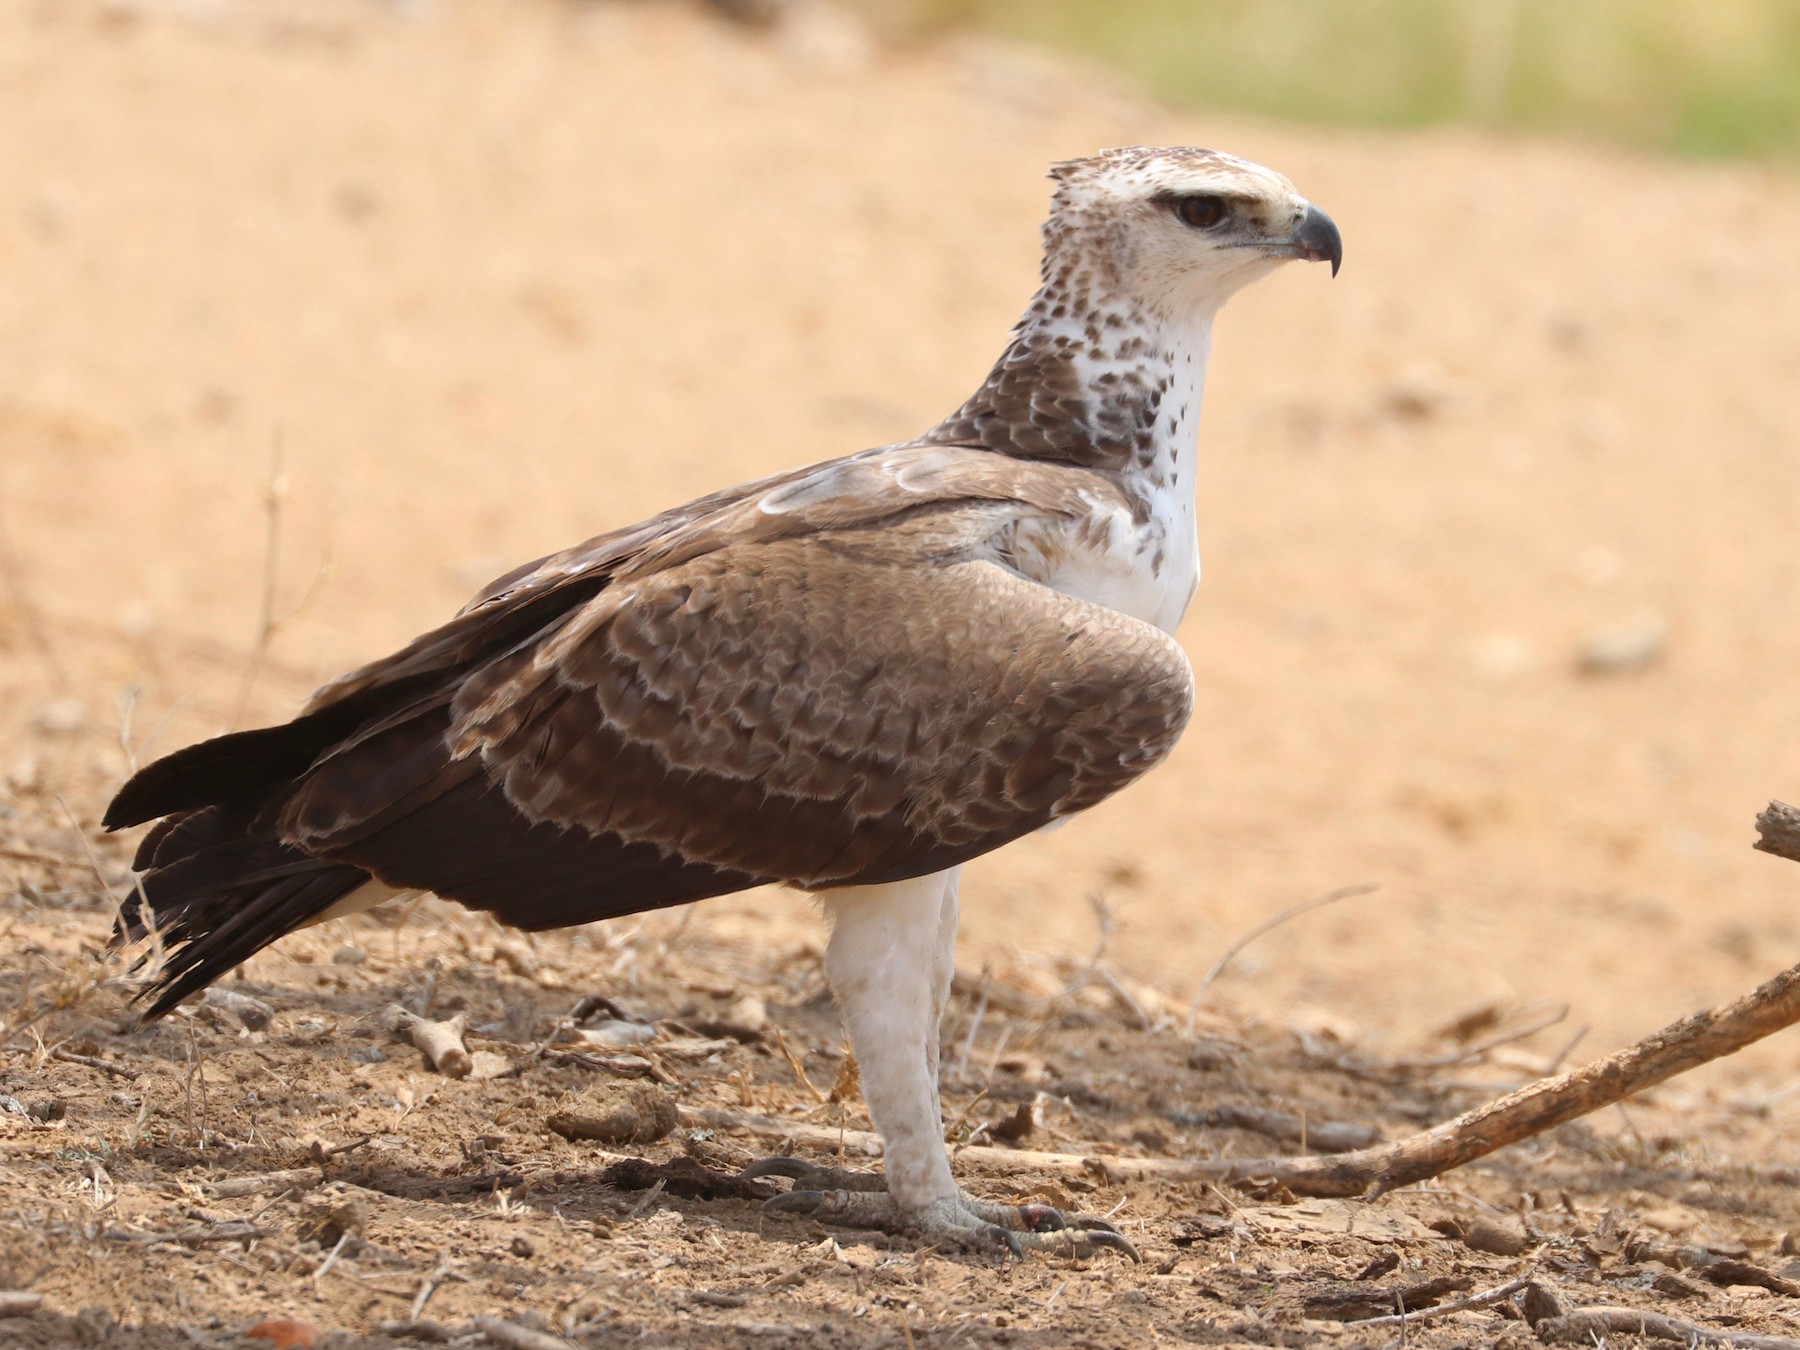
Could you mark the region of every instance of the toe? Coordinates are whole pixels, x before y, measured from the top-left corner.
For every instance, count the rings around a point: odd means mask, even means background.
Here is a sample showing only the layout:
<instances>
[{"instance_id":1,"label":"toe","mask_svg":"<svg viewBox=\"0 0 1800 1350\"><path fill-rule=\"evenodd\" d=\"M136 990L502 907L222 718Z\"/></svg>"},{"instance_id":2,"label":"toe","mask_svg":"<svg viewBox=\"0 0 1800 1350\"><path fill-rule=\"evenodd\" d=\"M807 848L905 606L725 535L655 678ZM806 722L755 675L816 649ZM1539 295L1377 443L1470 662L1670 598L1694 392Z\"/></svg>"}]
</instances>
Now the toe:
<instances>
[{"instance_id":1,"label":"toe","mask_svg":"<svg viewBox=\"0 0 1800 1350\"><path fill-rule=\"evenodd\" d=\"M1130 1241L1111 1228L1092 1228L1070 1227L1059 1231L1047 1232L1030 1232L1018 1235L1025 1249L1085 1259L1103 1250L1117 1251L1135 1262L1142 1263L1142 1256Z\"/></svg>"},{"instance_id":2,"label":"toe","mask_svg":"<svg viewBox=\"0 0 1800 1350\"><path fill-rule=\"evenodd\" d=\"M848 1190L870 1192L886 1190L885 1177L878 1173L858 1172L820 1165L793 1156L771 1156L750 1163L739 1174L742 1180L749 1181L767 1177L782 1177L793 1181L795 1189L814 1190Z\"/></svg>"},{"instance_id":3,"label":"toe","mask_svg":"<svg viewBox=\"0 0 1800 1350\"><path fill-rule=\"evenodd\" d=\"M1002 1247L1014 1258L1022 1260L1025 1255L1025 1247L1018 1232L995 1224L985 1224L977 1227L974 1231L975 1242L969 1245L975 1246Z\"/></svg>"},{"instance_id":4,"label":"toe","mask_svg":"<svg viewBox=\"0 0 1800 1350\"><path fill-rule=\"evenodd\" d=\"M789 1210L804 1214L821 1215L840 1215L850 1207L850 1193L842 1189L818 1190L795 1188L764 1201L761 1207L764 1212Z\"/></svg>"}]
</instances>

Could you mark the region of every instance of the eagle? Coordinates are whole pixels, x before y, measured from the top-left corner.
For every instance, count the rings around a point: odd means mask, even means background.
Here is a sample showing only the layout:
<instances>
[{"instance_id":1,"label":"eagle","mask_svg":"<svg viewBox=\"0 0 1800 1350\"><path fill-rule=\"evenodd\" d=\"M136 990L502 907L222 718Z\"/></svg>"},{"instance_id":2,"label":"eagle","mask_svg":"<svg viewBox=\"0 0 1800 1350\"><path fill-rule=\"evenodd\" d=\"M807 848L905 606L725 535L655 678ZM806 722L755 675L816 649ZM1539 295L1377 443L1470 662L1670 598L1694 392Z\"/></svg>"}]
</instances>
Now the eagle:
<instances>
[{"instance_id":1,"label":"eagle","mask_svg":"<svg viewBox=\"0 0 1800 1350\"><path fill-rule=\"evenodd\" d=\"M938 1027L952 979L961 864L1104 801L1167 757L1191 714L1193 671L1173 636L1199 578L1194 492L1197 426L1215 316L1228 297L1289 259L1342 262L1338 228L1277 172L1211 149L1127 147L1056 165L1039 288L984 383L956 412L916 438L724 489L517 568L491 584L445 624L321 688L291 722L208 739L145 766L118 791L103 820L109 830L155 821L135 853L136 889L120 913L120 941L160 934L164 956L142 996L153 1019L296 928L427 891L529 931L584 924L780 882L817 896L831 929L824 963L885 1151L880 1175L770 1158L748 1171L792 1180L770 1205L975 1250L1132 1250L1105 1221L980 1200L958 1189L944 1143L938 1084Z\"/></svg>"}]
</instances>

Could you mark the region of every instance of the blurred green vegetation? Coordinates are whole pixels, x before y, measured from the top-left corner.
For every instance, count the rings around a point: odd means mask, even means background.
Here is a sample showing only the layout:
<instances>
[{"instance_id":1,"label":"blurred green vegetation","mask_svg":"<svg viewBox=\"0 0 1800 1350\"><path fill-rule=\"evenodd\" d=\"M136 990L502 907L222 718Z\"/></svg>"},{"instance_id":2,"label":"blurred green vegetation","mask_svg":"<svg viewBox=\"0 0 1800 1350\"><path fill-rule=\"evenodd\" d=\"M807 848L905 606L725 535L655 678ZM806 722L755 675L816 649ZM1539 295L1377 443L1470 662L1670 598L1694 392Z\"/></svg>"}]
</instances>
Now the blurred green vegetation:
<instances>
[{"instance_id":1,"label":"blurred green vegetation","mask_svg":"<svg viewBox=\"0 0 1800 1350\"><path fill-rule=\"evenodd\" d=\"M851 0L890 23L918 33L970 28L1063 48L1123 69L1173 103L1338 125L1414 126L1453 123L1540 134L1569 135L1691 155L1800 158L1800 0Z\"/></svg>"}]
</instances>

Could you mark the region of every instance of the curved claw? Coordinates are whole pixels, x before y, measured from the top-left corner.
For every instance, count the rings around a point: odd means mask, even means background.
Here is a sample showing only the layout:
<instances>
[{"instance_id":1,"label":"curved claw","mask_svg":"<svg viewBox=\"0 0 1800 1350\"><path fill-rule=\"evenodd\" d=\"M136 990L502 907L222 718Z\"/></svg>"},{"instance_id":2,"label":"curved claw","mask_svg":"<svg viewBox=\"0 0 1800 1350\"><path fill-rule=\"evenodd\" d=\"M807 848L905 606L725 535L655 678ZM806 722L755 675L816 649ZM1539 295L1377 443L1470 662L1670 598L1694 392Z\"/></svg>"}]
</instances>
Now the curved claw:
<instances>
[{"instance_id":1,"label":"curved claw","mask_svg":"<svg viewBox=\"0 0 1800 1350\"><path fill-rule=\"evenodd\" d=\"M1013 1258L1023 1260L1025 1256L1025 1247L1018 1232L998 1225L989 1224L977 1231L978 1235L1005 1248Z\"/></svg>"},{"instance_id":2,"label":"curved claw","mask_svg":"<svg viewBox=\"0 0 1800 1350\"><path fill-rule=\"evenodd\" d=\"M1078 1242L1095 1249L1106 1248L1119 1251L1134 1262L1141 1264L1143 1259L1140 1253L1132 1243L1110 1226L1103 1228L1090 1228L1073 1230L1079 1234Z\"/></svg>"}]
</instances>

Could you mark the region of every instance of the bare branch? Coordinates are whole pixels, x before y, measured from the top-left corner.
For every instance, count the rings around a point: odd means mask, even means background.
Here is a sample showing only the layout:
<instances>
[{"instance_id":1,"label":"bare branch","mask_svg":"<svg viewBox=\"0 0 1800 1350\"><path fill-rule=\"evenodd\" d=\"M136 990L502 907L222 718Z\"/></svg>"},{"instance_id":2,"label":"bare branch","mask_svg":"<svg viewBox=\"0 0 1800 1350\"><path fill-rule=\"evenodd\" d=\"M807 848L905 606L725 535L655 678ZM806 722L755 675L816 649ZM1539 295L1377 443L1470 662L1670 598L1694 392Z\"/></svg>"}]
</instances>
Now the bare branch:
<instances>
[{"instance_id":1,"label":"bare branch","mask_svg":"<svg viewBox=\"0 0 1800 1350\"><path fill-rule=\"evenodd\" d=\"M1779 801L1773 801L1758 817L1756 822L1760 837L1754 847L1759 850L1800 862L1800 809Z\"/></svg>"},{"instance_id":2,"label":"bare branch","mask_svg":"<svg viewBox=\"0 0 1800 1350\"><path fill-rule=\"evenodd\" d=\"M1608 1333L1675 1342L1685 1346L1723 1346L1738 1350L1800 1350L1800 1340L1778 1336L1729 1331L1680 1320L1662 1314L1621 1307L1588 1307L1539 1322L1534 1329L1544 1343L1588 1346L1602 1343Z\"/></svg>"}]
</instances>

